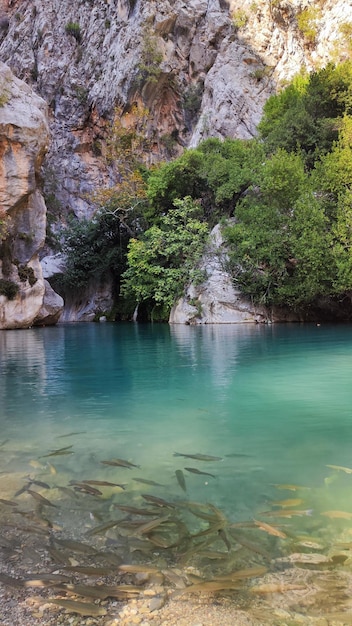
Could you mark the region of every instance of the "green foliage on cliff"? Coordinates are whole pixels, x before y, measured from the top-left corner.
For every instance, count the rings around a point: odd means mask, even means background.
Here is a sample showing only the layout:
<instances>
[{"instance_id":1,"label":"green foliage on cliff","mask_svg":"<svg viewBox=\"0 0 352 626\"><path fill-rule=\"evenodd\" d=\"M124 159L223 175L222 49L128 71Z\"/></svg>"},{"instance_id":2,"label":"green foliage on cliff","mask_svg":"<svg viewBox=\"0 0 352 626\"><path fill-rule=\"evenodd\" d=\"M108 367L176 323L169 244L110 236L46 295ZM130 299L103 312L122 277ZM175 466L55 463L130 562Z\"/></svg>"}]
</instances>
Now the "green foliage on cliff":
<instances>
[{"instance_id":1,"label":"green foliage on cliff","mask_svg":"<svg viewBox=\"0 0 352 626\"><path fill-rule=\"evenodd\" d=\"M66 34L73 36L76 39L77 43L81 43L82 36L80 26L77 22L70 21L65 25L65 30Z\"/></svg>"},{"instance_id":2,"label":"green foliage on cliff","mask_svg":"<svg viewBox=\"0 0 352 626\"><path fill-rule=\"evenodd\" d=\"M15 282L6 279L0 278L0 295L4 296L9 300L13 300L16 296L19 291L19 287Z\"/></svg>"},{"instance_id":3,"label":"green foliage on cliff","mask_svg":"<svg viewBox=\"0 0 352 626\"><path fill-rule=\"evenodd\" d=\"M332 64L308 77L300 77L280 94L269 99L260 128L266 158L245 199L239 202L235 212L236 223L225 230L230 246L231 267L235 282L255 301L268 304L286 304L297 309L308 309L323 297L344 298L352 289L352 118L350 114L352 105L352 64L348 62L334 68Z\"/></svg>"},{"instance_id":4,"label":"green foliage on cliff","mask_svg":"<svg viewBox=\"0 0 352 626\"><path fill-rule=\"evenodd\" d=\"M153 312L154 307L163 309L163 318L168 317L170 310L176 299L182 295L185 284L192 282L198 282L204 278L204 274L198 267L208 232L208 224L201 220L201 212L199 204L187 196L182 200L175 200L173 209L159 219L159 224L148 229L140 239L131 238L128 248L128 268L123 275L122 293L128 296L132 293L137 303L149 302Z\"/></svg>"},{"instance_id":5,"label":"green foliage on cliff","mask_svg":"<svg viewBox=\"0 0 352 626\"><path fill-rule=\"evenodd\" d=\"M349 114L352 106L352 62L348 61L337 66L330 63L323 69L313 73L309 76L298 76L291 85L277 95L270 97L264 107L264 116L258 127L267 154L274 152L279 146L291 152L302 151L307 167L312 168L317 160L332 149L333 144L338 138L338 133L340 122L344 114Z\"/></svg>"},{"instance_id":6,"label":"green foliage on cliff","mask_svg":"<svg viewBox=\"0 0 352 626\"><path fill-rule=\"evenodd\" d=\"M112 278L117 281L126 267L126 249L129 236L117 216L112 213L104 211L98 213L93 220L72 221L64 233L64 241L62 247L67 259L67 267L65 273L60 278L60 285L66 290L72 291L86 288L91 280L101 281L105 279Z\"/></svg>"},{"instance_id":7,"label":"green foliage on cliff","mask_svg":"<svg viewBox=\"0 0 352 626\"><path fill-rule=\"evenodd\" d=\"M280 148L263 166L258 176L257 183L236 209L237 223L226 227L225 233L230 245L230 267L237 285L255 301L268 305L277 304L282 305L286 304L295 308L305 306L317 297L328 293L329 277L331 266L331 235L328 228L328 221L315 194L309 178L305 173L303 161L300 155L290 154Z\"/></svg>"},{"instance_id":8,"label":"green foliage on cliff","mask_svg":"<svg viewBox=\"0 0 352 626\"><path fill-rule=\"evenodd\" d=\"M151 316L166 320L170 309L189 281L200 279L199 260L206 244L208 231L218 220L225 222L224 231L229 248L229 267L234 281L253 301L270 305L286 305L302 311L314 306L323 298L343 298L352 294L352 62L348 61L336 67L332 64L310 75L296 77L292 84L267 102L259 128L260 138L250 141L209 139L172 161L141 172L139 162L129 162L127 177L122 166L122 180L111 197L102 195L102 207L91 222L80 222L67 231L64 248L68 256L68 271L65 280L73 288L85 285L88 277L114 276L117 288L122 285L120 296L132 304L145 303ZM126 223L118 218L121 206L125 206Z\"/></svg>"}]
</instances>

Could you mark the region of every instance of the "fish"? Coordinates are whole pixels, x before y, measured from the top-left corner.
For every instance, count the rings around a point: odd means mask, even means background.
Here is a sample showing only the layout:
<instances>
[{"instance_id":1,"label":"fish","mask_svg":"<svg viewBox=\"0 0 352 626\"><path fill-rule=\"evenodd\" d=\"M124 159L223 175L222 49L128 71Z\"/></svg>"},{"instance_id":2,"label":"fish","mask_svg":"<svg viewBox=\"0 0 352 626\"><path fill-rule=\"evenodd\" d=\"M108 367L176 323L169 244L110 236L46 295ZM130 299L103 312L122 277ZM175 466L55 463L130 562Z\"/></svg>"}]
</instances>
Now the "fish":
<instances>
[{"instance_id":1,"label":"fish","mask_svg":"<svg viewBox=\"0 0 352 626\"><path fill-rule=\"evenodd\" d=\"M334 612L324 613L324 618L330 622L328 623L336 622L340 622L345 626L347 626L347 624L352 624L352 613L350 612L340 611L342 612Z\"/></svg>"},{"instance_id":2,"label":"fish","mask_svg":"<svg viewBox=\"0 0 352 626\"><path fill-rule=\"evenodd\" d=\"M61 569L68 571L84 574L88 576L108 576L114 573L116 569L109 567L105 567L83 566L66 566Z\"/></svg>"},{"instance_id":3,"label":"fish","mask_svg":"<svg viewBox=\"0 0 352 626\"><path fill-rule=\"evenodd\" d=\"M321 515L328 517L332 519L352 519L352 513L343 511L335 510L328 510L330 511L321 512Z\"/></svg>"},{"instance_id":4,"label":"fish","mask_svg":"<svg viewBox=\"0 0 352 626\"><path fill-rule=\"evenodd\" d=\"M106 481L98 480L82 480L80 484L86 484L90 485L114 487L118 487L124 490L125 490L125 485L121 484L114 483Z\"/></svg>"},{"instance_id":5,"label":"fish","mask_svg":"<svg viewBox=\"0 0 352 626\"><path fill-rule=\"evenodd\" d=\"M78 496L73 490L68 487L62 486L57 485L56 488L66 495L67 495L72 498L78 498Z\"/></svg>"},{"instance_id":6,"label":"fish","mask_svg":"<svg viewBox=\"0 0 352 626\"><path fill-rule=\"evenodd\" d=\"M205 550L200 550L196 553L198 557L206 558L212 560L223 560L228 559L228 552L224 552L213 550L209 550L203 549Z\"/></svg>"},{"instance_id":7,"label":"fish","mask_svg":"<svg viewBox=\"0 0 352 626\"><path fill-rule=\"evenodd\" d=\"M122 585L116 585L115 590L121 594L121 593L128 594L140 594L141 592L141 588L137 586L130 585L126 585L120 584ZM113 590L113 587L110 589ZM109 595L112 597L112 594Z\"/></svg>"},{"instance_id":8,"label":"fish","mask_svg":"<svg viewBox=\"0 0 352 626\"><path fill-rule=\"evenodd\" d=\"M30 489L27 489L27 493L28 493L36 500L41 504L47 506L49 506L57 508L58 507L43 496L37 492Z\"/></svg>"},{"instance_id":9,"label":"fish","mask_svg":"<svg viewBox=\"0 0 352 626\"><path fill-rule=\"evenodd\" d=\"M101 461L102 465L103 464L114 466L119 466L124 467L129 469L136 468L140 468L140 465L137 465L123 459L114 459L106 461Z\"/></svg>"},{"instance_id":10,"label":"fish","mask_svg":"<svg viewBox=\"0 0 352 626\"><path fill-rule=\"evenodd\" d=\"M69 454L73 453L71 450L73 446L73 443L72 445L66 446L62 448L58 449L51 450L49 453L38 458L44 458L58 455L65 454Z\"/></svg>"},{"instance_id":11,"label":"fish","mask_svg":"<svg viewBox=\"0 0 352 626\"><path fill-rule=\"evenodd\" d=\"M13 501L8 500L0 498L0 504L6 505L7 506L14 507L18 506L18 503Z\"/></svg>"},{"instance_id":12,"label":"fish","mask_svg":"<svg viewBox=\"0 0 352 626\"><path fill-rule=\"evenodd\" d=\"M287 490L296 491L301 490L310 489L309 487L292 484L271 484L276 488L282 490Z\"/></svg>"},{"instance_id":13,"label":"fish","mask_svg":"<svg viewBox=\"0 0 352 626\"><path fill-rule=\"evenodd\" d=\"M104 532L109 529L114 527L121 523L121 520L111 520L109 521L104 523L92 529L88 530L85 534L88 536L92 536Z\"/></svg>"},{"instance_id":14,"label":"fish","mask_svg":"<svg viewBox=\"0 0 352 626\"><path fill-rule=\"evenodd\" d=\"M103 616L107 615L107 610L104 608L92 603L81 602L74 600L69 600L50 598L51 599L46 598L45 603L49 602L57 605L63 608L72 613L73 612L83 616L88 616L92 617L99 616Z\"/></svg>"},{"instance_id":15,"label":"fish","mask_svg":"<svg viewBox=\"0 0 352 626\"><path fill-rule=\"evenodd\" d=\"M305 590L307 589L306 585L291 583L281 584L283 583L269 583L265 584L254 586L250 588L251 593L261 594L274 593L284 593L291 590Z\"/></svg>"},{"instance_id":16,"label":"fish","mask_svg":"<svg viewBox=\"0 0 352 626\"><path fill-rule=\"evenodd\" d=\"M66 584L64 588L70 593L72 593L86 597L103 600L109 597L124 598L129 594L133 594L140 593L141 589L131 585L115 586L102 585L96 586L70 584Z\"/></svg>"},{"instance_id":17,"label":"fish","mask_svg":"<svg viewBox=\"0 0 352 626\"><path fill-rule=\"evenodd\" d=\"M170 543L170 540L165 539L164 537L159 534L152 534L154 533L150 534L149 533L148 540L150 542L157 547L164 548L162 549L167 549L171 547L175 547L179 543Z\"/></svg>"},{"instance_id":18,"label":"fish","mask_svg":"<svg viewBox=\"0 0 352 626\"><path fill-rule=\"evenodd\" d=\"M228 552L230 552L232 547L229 539L228 536L223 528L219 528L218 531L219 536L225 544L227 548Z\"/></svg>"},{"instance_id":19,"label":"fish","mask_svg":"<svg viewBox=\"0 0 352 626\"><path fill-rule=\"evenodd\" d=\"M274 501L270 503L275 506L279 506L285 508L297 506L303 503L304 501L303 499L297 498L293 498L291 499L287 499L278 501Z\"/></svg>"},{"instance_id":20,"label":"fish","mask_svg":"<svg viewBox=\"0 0 352 626\"><path fill-rule=\"evenodd\" d=\"M175 471L176 478L178 483L182 490L186 492L187 490L186 484L183 472L179 469Z\"/></svg>"},{"instance_id":21,"label":"fish","mask_svg":"<svg viewBox=\"0 0 352 626\"><path fill-rule=\"evenodd\" d=\"M255 525L256 526L261 530L262 530L268 533L268 534L282 538L287 538L287 535L283 532L276 528L264 522L256 520L253 520Z\"/></svg>"},{"instance_id":22,"label":"fish","mask_svg":"<svg viewBox=\"0 0 352 626\"><path fill-rule=\"evenodd\" d=\"M16 492L14 495L14 497L17 497L28 490L30 488L31 484L31 482L30 482L28 483L27 483L17 491Z\"/></svg>"},{"instance_id":23,"label":"fish","mask_svg":"<svg viewBox=\"0 0 352 626\"><path fill-rule=\"evenodd\" d=\"M253 542L241 536L236 533L230 532L231 536L242 546L246 548L252 552L259 554L269 561L272 559L272 555L267 551L260 545Z\"/></svg>"},{"instance_id":24,"label":"fish","mask_svg":"<svg viewBox=\"0 0 352 626\"><path fill-rule=\"evenodd\" d=\"M95 487L85 484L73 481L69 483L72 484L74 490L94 496L101 496L102 492Z\"/></svg>"},{"instance_id":25,"label":"fish","mask_svg":"<svg viewBox=\"0 0 352 626\"><path fill-rule=\"evenodd\" d=\"M347 467L341 466L331 465L327 464L326 467L339 471L342 471L346 473L347 474L352 474L352 469Z\"/></svg>"},{"instance_id":26,"label":"fish","mask_svg":"<svg viewBox=\"0 0 352 626\"><path fill-rule=\"evenodd\" d=\"M77 595L91 598L105 600L108 596L107 591L103 589L104 586L100 586L78 585L69 583L65 585L64 589L68 592Z\"/></svg>"},{"instance_id":27,"label":"fish","mask_svg":"<svg viewBox=\"0 0 352 626\"><path fill-rule=\"evenodd\" d=\"M227 574L215 577L215 580L229 580L229 579L233 580L251 578L258 577L264 575L269 570L264 566L255 566L257 567L248 568L231 572Z\"/></svg>"},{"instance_id":28,"label":"fish","mask_svg":"<svg viewBox=\"0 0 352 626\"><path fill-rule=\"evenodd\" d=\"M114 505L116 509L117 508L127 513L129 513L135 515L141 515L146 516L151 515L155 515L155 510L145 509L141 509L139 508L126 505Z\"/></svg>"},{"instance_id":29,"label":"fish","mask_svg":"<svg viewBox=\"0 0 352 626\"><path fill-rule=\"evenodd\" d=\"M56 436L56 438L63 438L77 435L82 434L86 434L87 431L80 431L76 432L72 432L65 434Z\"/></svg>"},{"instance_id":30,"label":"fish","mask_svg":"<svg viewBox=\"0 0 352 626\"><path fill-rule=\"evenodd\" d=\"M167 501L161 498L156 497L152 495L146 494L141 494L141 495L145 500L154 504L157 506L162 507L177 508L174 504Z\"/></svg>"},{"instance_id":31,"label":"fish","mask_svg":"<svg viewBox=\"0 0 352 626\"><path fill-rule=\"evenodd\" d=\"M16 588L23 587L24 583L23 579L17 578L12 577L7 575L4 573L0 573L0 584L3 584L12 587Z\"/></svg>"},{"instance_id":32,"label":"fish","mask_svg":"<svg viewBox=\"0 0 352 626\"><path fill-rule=\"evenodd\" d=\"M311 516L313 513L313 509L300 510L296 509L291 510L287 509L279 509L277 510L261 512L260 515L267 517L287 517L289 518L295 516Z\"/></svg>"},{"instance_id":33,"label":"fish","mask_svg":"<svg viewBox=\"0 0 352 626\"><path fill-rule=\"evenodd\" d=\"M47 465L49 469L50 473L50 474L55 475L57 475L57 469L52 464L48 462Z\"/></svg>"},{"instance_id":34,"label":"fish","mask_svg":"<svg viewBox=\"0 0 352 626\"><path fill-rule=\"evenodd\" d=\"M70 582L70 578L66 576L61 574L49 573L44 572L44 573L35 574L26 576L23 580L24 586L28 587L31 586L44 586L44 583L49 583L53 584L57 583Z\"/></svg>"},{"instance_id":35,"label":"fish","mask_svg":"<svg viewBox=\"0 0 352 626\"><path fill-rule=\"evenodd\" d=\"M126 573L143 573L152 574L157 573L161 570L155 567L142 564L122 564L118 566L119 570Z\"/></svg>"},{"instance_id":36,"label":"fish","mask_svg":"<svg viewBox=\"0 0 352 626\"><path fill-rule=\"evenodd\" d=\"M200 504L193 502L186 502L184 503L177 503L181 506L185 506L192 514L213 524L219 529L228 525L228 521L221 511L213 505L209 503L204 504ZM204 510L206 506L208 510Z\"/></svg>"},{"instance_id":37,"label":"fish","mask_svg":"<svg viewBox=\"0 0 352 626\"><path fill-rule=\"evenodd\" d=\"M136 477L134 477L133 480L137 482L153 486L158 486L163 487L164 485L159 483L152 480L145 479Z\"/></svg>"},{"instance_id":38,"label":"fish","mask_svg":"<svg viewBox=\"0 0 352 626\"><path fill-rule=\"evenodd\" d=\"M335 474L331 474L330 476L324 478L324 482L326 486L327 487L328 487L334 482L338 479L338 475L336 472Z\"/></svg>"},{"instance_id":39,"label":"fish","mask_svg":"<svg viewBox=\"0 0 352 626\"><path fill-rule=\"evenodd\" d=\"M211 477L216 478L216 476L212 474L207 472L201 471L195 468L185 467L184 469L189 472L192 473L200 475L206 475Z\"/></svg>"},{"instance_id":40,"label":"fish","mask_svg":"<svg viewBox=\"0 0 352 626\"><path fill-rule=\"evenodd\" d=\"M38 526L21 526L16 524L9 524L7 521L7 526L9 526L18 530L21 532L26 533L32 533L41 535L50 536L51 532L51 531L46 528L43 528L37 525Z\"/></svg>"},{"instance_id":41,"label":"fish","mask_svg":"<svg viewBox=\"0 0 352 626\"><path fill-rule=\"evenodd\" d=\"M172 455L176 457L181 456L186 458L190 458L195 460L204 461L222 461L223 459L222 457L206 455L202 454L187 454L176 452Z\"/></svg>"},{"instance_id":42,"label":"fish","mask_svg":"<svg viewBox=\"0 0 352 626\"><path fill-rule=\"evenodd\" d=\"M0 444L0 448L1 448L6 445L7 442L8 444L9 440L10 439L5 439L7 440L3 440Z\"/></svg>"},{"instance_id":43,"label":"fish","mask_svg":"<svg viewBox=\"0 0 352 626\"><path fill-rule=\"evenodd\" d=\"M45 482L30 478L29 476L28 479L30 482L30 484L33 484L40 487L45 489L49 489L51 488L49 484L45 483Z\"/></svg>"},{"instance_id":44,"label":"fish","mask_svg":"<svg viewBox=\"0 0 352 626\"><path fill-rule=\"evenodd\" d=\"M55 450L50 453L47 454L40 457L38 458L45 458L55 456L64 455L68 455L73 454L73 452L72 450L64 449L58 449L60 450ZM73 446L69 446L70 448Z\"/></svg>"},{"instance_id":45,"label":"fish","mask_svg":"<svg viewBox=\"0 0 352 626\"><path fill-rule=\"evenodd\" d=\"M29 461L29 465L34 468L37 469L43 469L46 467L38 461L33 459Z\"/></svg>"},{"instance_id":46,"label":"fish","mask_svg":"<svg viewBox=\"0 0 352 626\"><path fill-rule=\"evenodd\" d=\"M45 548L48 553L53 561L56 563L63 565L70 565L69 557L64 555L61 551L57 549L50 546L49 546Z\"/></svg>"},{"instance_id":47,"label":"fish","mask_svg":"<svg viewBox=\"0 0 352 626\"><path fill-rule=\"evenodd\" d=\"M94 548L87 544L73 540L66 539L62 539L54 538L54 542L59 545L67 549L77 552L87 554L94 554L97 552Z\"/></svg>"},{"instance_id":48,"label":"fish","mask_svg":"<svg viewBox=\"0 0 352 626\"><path fill-rule=\"evenodd\" d=\"M117 566L121 564L122 558L113 552L101 551L96 551L94 554L95 557L100 559L104 559L104 561L112 565Z\"/></svg>"},{"instance_id":49,"label":"fish","mask_svg":"<svg viewBox=\"0 0 352 626\"><path fill-rule=\"evenodd\" d=\"M159 526L165 522L169 519L169 516L165 516L154 519L153 519L139 526L138 530L138 534L146 534L150 533L153 529Z\"/></svg>"},{"instance_id":50,"label":"fish","mask_svg":"<svg viewBox=\"0 0 352 626\"><path fill-rule=\"evenodd\" d=\"M239 589L243 587L237 582L235 581L229 580L220 581L216 580L206 581L199 583L194 584L187 587L179 591L175 592L175 595L182 595L186 593L205 592L214 592L229 589Z\"/></svg>"}]
</instances>

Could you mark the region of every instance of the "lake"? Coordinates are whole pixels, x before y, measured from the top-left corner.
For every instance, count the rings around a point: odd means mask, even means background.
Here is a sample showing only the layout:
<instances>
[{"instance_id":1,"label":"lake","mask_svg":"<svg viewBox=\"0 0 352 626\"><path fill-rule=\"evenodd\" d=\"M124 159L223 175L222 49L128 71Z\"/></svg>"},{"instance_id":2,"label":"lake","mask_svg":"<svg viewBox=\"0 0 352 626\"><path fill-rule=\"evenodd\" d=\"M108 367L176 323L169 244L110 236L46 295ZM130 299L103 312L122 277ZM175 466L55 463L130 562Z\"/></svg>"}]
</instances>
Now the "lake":
<instances>
[{"instance_id":1,"label":"lake","mask_svg":"<svg viewBox=\"0 0 352 626\"><path fill-rule=\"evenodd\" d=\"M190 501L197 504L204 517L189 509L187 521L192 533L206 531L219 513L209 514L208 503L222 513L235 541L248 525L248 534L275 555L288 553L284 540L257 526L253 520L262 520L299 543L312 536L326 556L336 543L352 539L352 420L352 325L256 325L180 326L100 323L71 325L0 332L0 471L2 475L0 498L18 501L29 509L34 501L27 492L13 496L27 480L45 481L49 487L31 486L64 510L73 506L63 489L72 488L72 481L104 481L123 485L102 487L99 497L76 488L75 515L58 513L66 533L79 535L118 510L118 506L146 506L143 495L150 494L181 506ZM134 465L105 464L115 459ZM295 545L295 552L308 551ZM94 520L94 508L101 511Z\"/></svg>"}]
</instances>

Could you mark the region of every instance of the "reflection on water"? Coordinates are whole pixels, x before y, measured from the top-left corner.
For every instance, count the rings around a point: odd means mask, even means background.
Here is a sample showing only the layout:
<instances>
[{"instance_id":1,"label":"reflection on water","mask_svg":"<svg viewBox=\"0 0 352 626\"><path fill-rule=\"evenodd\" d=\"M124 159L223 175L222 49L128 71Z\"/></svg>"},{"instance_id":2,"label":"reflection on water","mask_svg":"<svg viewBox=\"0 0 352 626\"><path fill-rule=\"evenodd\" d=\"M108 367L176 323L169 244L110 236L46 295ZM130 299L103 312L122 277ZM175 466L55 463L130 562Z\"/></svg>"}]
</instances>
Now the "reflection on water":
<instances>
[{"instance_id":1,"label":"reflection on water","mask_svg":"<svg viewBox=\"0 0 352 626\"><path fill-rule=\"evenodd\" d=\"M18 502L37 517L50 511L50 520L61 524L69 534L78 535L119 513L119 506L150 507L150 512L164 519L151 530L147 518L142 518L142 527L133 538L166 551L169 559L202 568L200 574L206 578L239 569L248 563L275 571L318 567L348 573L352 526L351 420L352 328L348 326L214 326L206 327L87 324L0 333L0 470L6 478L0 489L0 514L14 518L16 505L1 504L1 499ZM98 533L99 540L123 542L124 557L133 561L134 546L128 529ZM143 501L143 494L153 494L173 506ZM33 494L33 490L61 507L58 512ZM138 521L130 511L130 524ZM118 483L122 488L100 483ZM134 464L127 468L121 460ZM274 570L270 561L276 559Z\"/></svg>"}]
</instances>

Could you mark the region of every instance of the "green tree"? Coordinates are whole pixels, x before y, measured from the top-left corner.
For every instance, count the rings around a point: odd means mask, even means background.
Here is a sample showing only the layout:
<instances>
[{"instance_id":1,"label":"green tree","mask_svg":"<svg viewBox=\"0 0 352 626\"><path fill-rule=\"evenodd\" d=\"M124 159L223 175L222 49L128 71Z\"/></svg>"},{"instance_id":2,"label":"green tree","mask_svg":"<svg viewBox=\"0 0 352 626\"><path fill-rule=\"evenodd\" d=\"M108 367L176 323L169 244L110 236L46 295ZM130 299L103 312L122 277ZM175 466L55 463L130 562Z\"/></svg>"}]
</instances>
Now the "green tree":
<instances>
[{"instance_id":1,"label":"green tree","mask_svg":"<svg viewBox=\"0 0 352 626\"><path fill-rule=\"evenodd\" d=\"M320 190L320 199L331 219L332 247L332 252L335 265L335 277L333 283L334 291L337 295L352 291L352 116L344 115L339 135L339 140L335 143L331 152L321 159L315 170L316 185Z\"/></svg>"},{"instance_id":2,"label":"green tree","mask_svg":"<svg viewBox=\"0 0 352 626\"><path fill-rule=\"evenodd\" d=\"M264 157L263 146L257 142L228 139L223 141L213 138L202 142L197 149L186 150L181 156L169 163L164 163L154 172L149 176L147 196L150 202L153 218L173 208L173 200L187 196L200 201L204 217L212 226L224 215L231 215L238 201L250 185L254 175Z\"/></svg>"},{"instance_id":3,"label":"green tree","mask_svg":"<svg viewBox=\"0 0 352 626\"><path fill-rule=\"evenodd\" d=\"M67 260L66 272L58 280L60 286L69 291L86 288L91 280L103 281L108 278L113 278L117 286L119 282L119 278L126 267L126 252L129 234L119 218L112 213L103 211L97 212L92 220L72 221L62 235L63 241L62 248Z\"/></svg>"},{"instance_id":4,"label":"green tree","mask_svg":"<svg viewBox=\"0 0 352 626\"><path fill-rule=\"evenodd\" d=\"M256 302L269 305L288 305L295 308L304 308L310 305L317 297L326 293L331 287L328 278L331 265L329 232L328 223L320 203L315 196L311 181L304 169L304 162L300 155L291 154L280 150L264 163L257 179L258 185L253 186L236 211L237 222L225 228L225 234L230 246L230 264L236 284Z\"/></svg>"},{"instance_id":5,"label":"green tree","mask_svg":"<svg viewBox=\"0 0 352 626\"><path fill-rule=\"evenodd\" d=\"M180 199L189 196L194 199L200 199L206 184L201 172L203 156L199 150L191 149L185 151L182 155L173 161L168 163L163 163L149 176L147 195L150 205L150 218L155 220L165 212L172 210L176 199Z\"/></svg>"},{"instance_id":6,"label":"green tree","mask_svg":"<svg viewBox=\"0 0 352 626\"><path fill-rule=\"evenodd\" d=\"M197 267L203 251L208 232L208 225L199 219L201 212L198 204L189 197L174 200L174 208L161 218L159 224L148 229L140 239L131 239L128 248L128 267L122 277L123 281L122 294L126 296L133 294L136 303L147 303L150 308L152 317L158 310L158 315L166 320L176 299L182 295L185 286L188 282L199 279L204 276Z\"/></svg>"},{"instance_id":7,"label":"green tree","mask_svg":"<svg viewBox=\"0 0 352 626\"><path fill-rule=\"evenodd\" d=\"M347 61L337 66L331 63L324 68L307 76L299 76L294 79L293 83L277 95L271 96L264 107L264 114L258 128L268 154L274 152L279 146L289 151L303 151L306 165L311 169L320 157L330 151L334 142L338 137L339 124L344 114L349 112L352 104L351 94L352 84L352 61Z\"/></svg>"}]
</instances>

